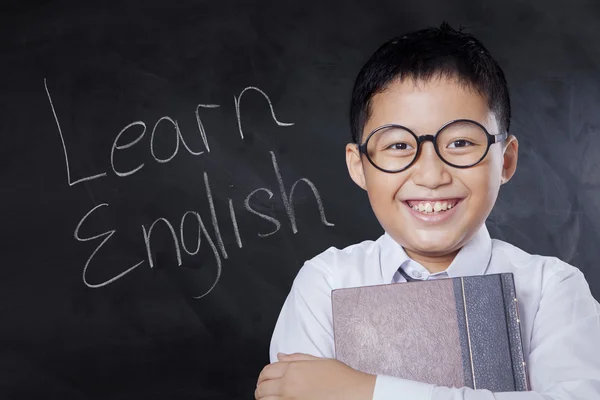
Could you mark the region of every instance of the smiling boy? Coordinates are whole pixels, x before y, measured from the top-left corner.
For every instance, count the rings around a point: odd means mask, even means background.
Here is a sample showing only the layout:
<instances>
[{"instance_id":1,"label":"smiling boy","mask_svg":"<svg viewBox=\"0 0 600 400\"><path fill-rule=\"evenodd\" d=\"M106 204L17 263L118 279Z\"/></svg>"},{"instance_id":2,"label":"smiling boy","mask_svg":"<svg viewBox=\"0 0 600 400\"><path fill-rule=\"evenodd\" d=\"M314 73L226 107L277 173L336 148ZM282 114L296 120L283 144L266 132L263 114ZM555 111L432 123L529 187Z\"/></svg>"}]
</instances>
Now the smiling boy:
<instances>
[{"instance_id":1,"label":"smiling boy","mask_svg":"<svg viewBox=\"0 0 600 400\"><path fill-rule=\"evenodd\" d=\"M468 34L454 30L445 23L439 27L416 31L390 41L379 48L360 71L352 93L351 122L353 142L346 147L347 166L352 180L367 193L373 210L385 233L375 241L364 241L341 250L332 248L306 262L299 271L281 311L271 340L270 363L260 372L255 399L358 400L587 400L600 399L600 305L593 298L583 274L576 268L553 257L531 255L508 243L490 238L485 223L495 202L501 185L509 181L517 168L518 140L509 133L511 112L507 85L501 68L480 42ZM377 376L357 371L335 360L330 291L340 288L499 273L514 273L525 356L531 391L495 393L483 389L449 388L382 375ZM419 304L398 304L399 307L419 307Z\"/></svg>"}]
</instances>

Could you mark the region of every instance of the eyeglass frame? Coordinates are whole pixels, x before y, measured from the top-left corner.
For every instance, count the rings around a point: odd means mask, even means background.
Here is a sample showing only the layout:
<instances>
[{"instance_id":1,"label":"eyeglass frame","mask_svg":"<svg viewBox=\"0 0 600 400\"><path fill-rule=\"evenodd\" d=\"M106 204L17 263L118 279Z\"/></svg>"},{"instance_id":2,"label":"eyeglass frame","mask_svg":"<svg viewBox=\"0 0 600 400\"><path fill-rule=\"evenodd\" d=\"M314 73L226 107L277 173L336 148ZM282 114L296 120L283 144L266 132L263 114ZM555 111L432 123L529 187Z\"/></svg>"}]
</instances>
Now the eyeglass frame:
<instances>
[{"instance_id":1,"label":"eyeglass frame","mask_svg":"<svg viewBox=\"0 0 600 400\"><path fill-rule=\"evenodd\" d=\"M502 142L508 138L508 133L490 134L486 128L480 123L476 121L468 119L456 119L448 122L438 129L434 135L428 134L418 136L410 129L402 125L396 124L386 124L374 129L367 137L364 143L357 145L360 154L364 154L372 165L377 169L383 172L392 173L396 173L404 171L412 166L419 157L421 149L421 144L426 141L431 141L438 156L444 163L452 167L464 169L472 167L480 163L487 155L492 144ZM436 139L439 133L448 126L458 122L466 122L473 123L481 128L486 135L487 139L487 149L479 160L469 165L463 166L453 164L443 158L439 150ZM367 146L368 142L373 135L379 131L390 127L400 128L405 130L411 134L416 140L417 144L417 151L412 161L406 166L398 170L387 170L380 167L372 160L367 151Z\"/></svg>"}]
</instances>

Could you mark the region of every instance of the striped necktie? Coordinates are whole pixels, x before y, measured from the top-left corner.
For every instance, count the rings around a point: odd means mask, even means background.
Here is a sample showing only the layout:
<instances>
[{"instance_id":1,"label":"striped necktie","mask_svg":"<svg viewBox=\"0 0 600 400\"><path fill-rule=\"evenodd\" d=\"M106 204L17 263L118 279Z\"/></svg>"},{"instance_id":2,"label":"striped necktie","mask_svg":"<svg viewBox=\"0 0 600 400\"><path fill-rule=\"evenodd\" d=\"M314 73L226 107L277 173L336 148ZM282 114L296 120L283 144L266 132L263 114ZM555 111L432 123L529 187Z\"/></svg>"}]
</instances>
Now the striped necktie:
<instances>
[{"instance_id":1,"label":"striped necktie","mask_svg":"<svg viewBox=\"0 0 600 400\"><path fill-rule=\"evenodd\" d=\"M398 271L406 280L408 282L414 281L415 279L411 277L400 267L398 270Z\"/></svg>"}]
</instances>

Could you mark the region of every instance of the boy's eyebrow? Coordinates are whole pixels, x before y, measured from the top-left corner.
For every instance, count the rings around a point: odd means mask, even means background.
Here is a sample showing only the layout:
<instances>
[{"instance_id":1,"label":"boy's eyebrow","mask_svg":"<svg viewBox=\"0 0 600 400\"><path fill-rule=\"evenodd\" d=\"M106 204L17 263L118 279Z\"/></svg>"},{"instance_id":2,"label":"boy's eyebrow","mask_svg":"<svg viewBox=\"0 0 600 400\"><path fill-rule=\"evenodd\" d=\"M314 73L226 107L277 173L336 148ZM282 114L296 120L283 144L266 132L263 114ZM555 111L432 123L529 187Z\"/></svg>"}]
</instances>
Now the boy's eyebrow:
<instances>
[{"instance_id":1,"label":"boy's eyebrow","mask_svg":"<svg viewBox=\"0 0 600 400\"><path fill-rule=\"evenodd\" d=\"M443 123L440 127L435 130L431 132L422 132L421 135L426 135L430 134L432 135L439 131L443 127L447 124L453 121L462 120L471 120L483 125L490 134L501 134L499 133L494 133L488 128L487 123L481 121L477 119L469 118L453 118ZM366 135L362 136L368 136L368 134L374 130L386 125L399 125L407 128L414 132L415 134L420 133L418 129L406 124L399 122L387 122L377 126L373 129L369 130Z\"/></svg>"}]
</instances>

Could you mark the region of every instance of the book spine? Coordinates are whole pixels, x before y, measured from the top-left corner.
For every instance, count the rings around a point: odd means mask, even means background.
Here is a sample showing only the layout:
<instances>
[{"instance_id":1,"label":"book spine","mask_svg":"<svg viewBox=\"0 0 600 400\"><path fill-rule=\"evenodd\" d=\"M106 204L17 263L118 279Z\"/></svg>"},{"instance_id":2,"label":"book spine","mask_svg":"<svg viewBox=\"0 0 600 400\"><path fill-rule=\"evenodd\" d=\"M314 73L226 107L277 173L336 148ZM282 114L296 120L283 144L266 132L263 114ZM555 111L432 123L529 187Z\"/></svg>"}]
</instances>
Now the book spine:
<instances>
[{"instance_id":1,"label":"book spine","mask_svg":"<svg viewBox=\"0 0 600 400\"><path fill-rule=\"evenodd\" d=\"M492 274L488 275L460 277L463 292L465 316L468 332L470 358L472 367L473 389L486 389L494 392L515 391L514 371L512 361L502 286L500 274Z\"/></svg>"},{"instance_id":2,"label":"book spine","mask_svg":"<svg viewBox=\"0 0 600 400\"><path fill-rule=\"evenodd\" d=\"M453 282L455 297L455 304L457 316L457 321L458 333L462 357L462 362L464 386L475 389L474 381L475 381L471 345L467 315L466 305L466 301L463 282L462 278L455 278Z\"/></svg>"},{"instance_id":3,"label":"book spine","mask_svg":"<svg viewBox=\"0 0 600 400\"><path fill-rule=\"evenodd\" d=\"M514 283L514 277L512 273L502 273L501 277L508 332L515 385L515 391L525 391L529 390L529 386L527 376L526 364L524 357L520 325L520 320L518 310L518 300L516 295L516 291Z\"/></svg>"}]
</instances>

